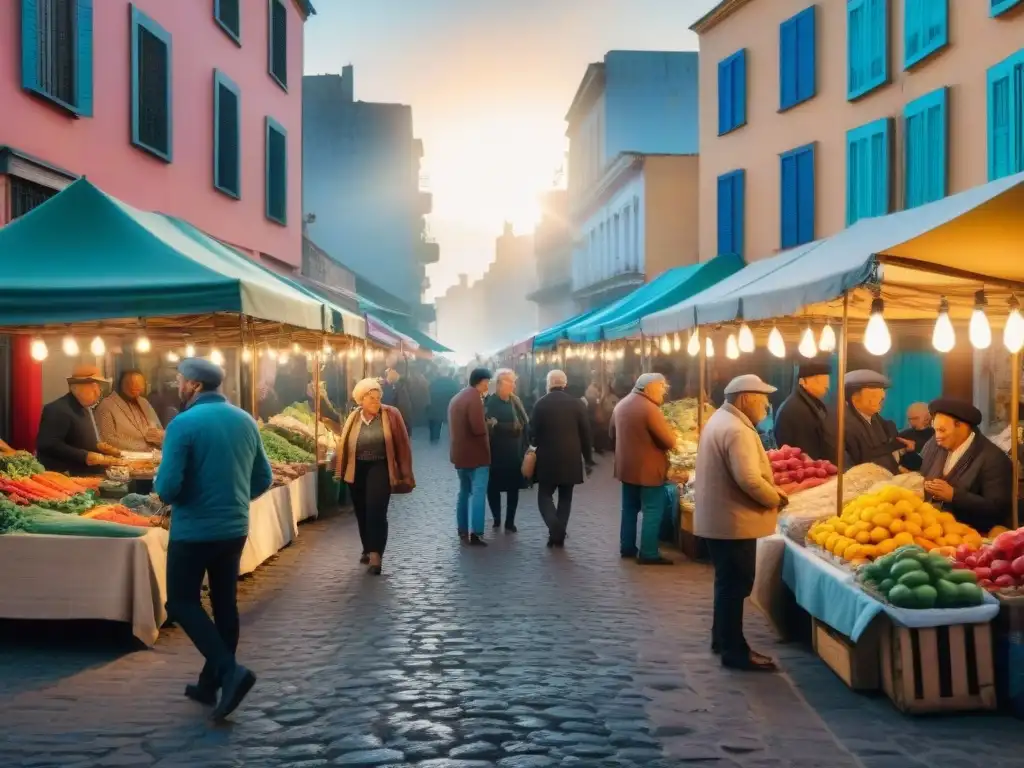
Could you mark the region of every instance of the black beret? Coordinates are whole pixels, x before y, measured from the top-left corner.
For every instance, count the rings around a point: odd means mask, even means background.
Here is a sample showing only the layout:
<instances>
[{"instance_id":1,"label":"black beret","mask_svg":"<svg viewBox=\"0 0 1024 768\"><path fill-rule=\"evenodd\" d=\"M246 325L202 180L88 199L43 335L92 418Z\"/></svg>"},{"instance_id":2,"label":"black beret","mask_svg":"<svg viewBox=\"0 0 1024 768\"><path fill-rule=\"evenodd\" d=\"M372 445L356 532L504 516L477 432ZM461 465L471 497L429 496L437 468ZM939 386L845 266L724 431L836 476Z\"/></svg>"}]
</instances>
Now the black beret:
<instances>
[{"instance_id":1,"label":"black beret","mask_svg":"<svg viewBox=\"0 0 1024 768\"><path fill-rule=\"evenodd\" d=\"M969 402L955 398L939 398L929 403L929 410L932 415L943 414L976 428L981 423L983 418L980 410Z\"/></svg>"},{"instance_id":2,"label":"black beret","mask_svg":"<svg viewBox=\"0 0 1024 768\"><path fill-rule=\"evenodd\" d=\"M831 375L832 372L830 364L819 362L807 362L799 364L798 371L798 378L806 378L825 375Z\"/></svg>"}]
</instances>

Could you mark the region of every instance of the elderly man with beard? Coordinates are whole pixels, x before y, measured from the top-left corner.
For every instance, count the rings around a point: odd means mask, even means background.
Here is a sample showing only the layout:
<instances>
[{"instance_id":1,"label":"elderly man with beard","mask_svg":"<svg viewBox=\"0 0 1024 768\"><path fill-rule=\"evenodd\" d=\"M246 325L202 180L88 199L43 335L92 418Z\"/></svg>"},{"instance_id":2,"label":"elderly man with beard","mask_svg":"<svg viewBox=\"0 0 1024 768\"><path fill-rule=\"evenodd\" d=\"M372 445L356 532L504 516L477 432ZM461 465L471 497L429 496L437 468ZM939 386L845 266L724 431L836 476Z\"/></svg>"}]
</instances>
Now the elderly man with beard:
<instances>
[{"instance_id":1,"label":"elderly man with beard","mask_svg":"<svg viewBox=\"0 0 1024 768\"><path fill-rule=\"evenodd\" d=\"M178 386L183 408L166 430L163 458L153 488L163 502L173 507L167 556L167 615L181 627L206 660L197 684L185 687L188 698L214 707L212 717L219 721L234 711L255 683L255 675L234 659L239 636L237 589L241 556L249 532L249 504L272 487L272 471L254 419L217 392L225 374L220 367L205 359L187 358L178 365ZM206 577L215 620L209 618L201 603L201 587Z\"/></svg>"}]
</instances>

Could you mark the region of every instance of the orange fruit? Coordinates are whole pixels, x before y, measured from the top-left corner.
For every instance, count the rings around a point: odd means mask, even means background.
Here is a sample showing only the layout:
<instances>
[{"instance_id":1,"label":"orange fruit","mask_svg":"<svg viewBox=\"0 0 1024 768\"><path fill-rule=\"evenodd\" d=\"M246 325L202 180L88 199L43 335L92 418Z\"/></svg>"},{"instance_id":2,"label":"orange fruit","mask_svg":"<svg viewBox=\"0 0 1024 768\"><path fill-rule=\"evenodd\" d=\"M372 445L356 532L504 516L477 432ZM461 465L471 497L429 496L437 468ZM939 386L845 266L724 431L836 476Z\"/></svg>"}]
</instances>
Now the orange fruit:
<instances>
[{"instance_id":1,"label":"orange fruit","mask_svg":"<svg viewBox=\"0 0 1024 768\"><path fill-rule=\"evenodd\" d=\"M873 543L879 544L890 537L889 530L879 526L872 529L870 533L870 538Z\"/></svg>"},{"instance_id":2,"label":"orange fruit","mask_svg":"<svg viewBox=\"0 0 1024 768\"><path fill-rule=\"evenodd\" d=\"M855 540L860 544L867 544L871 543L871 536L867 531L861 530L856 532L855 536Z\"/></svg>"},{"instance_id":3,"label":"orange fruit","mask_svg":"<svg viewBox=\"0 0 1024 768\"><path fill-rule=\"evenodd\" d=\"M920 546L927 551L930 551L935 548L935 544L933 542L923 537L915 537L913 542Z\"/></svg>"},{"instance_id":4,"label":"orange fruit","mask_svg":"<svg viewBox=\"0 0 1024 768\"><path fill-rule=\"evenodd\" d=\"M906 532L908 532L914 536L920 536L922 533L922 529L920 525L916 523L909 521L905 521L904 528Z\"/></svg>"},{"instance_id":5,"label":"orange fruit","mask_svg":"<svg viewBox=\"0 0 1024 768\"><path fill-rule=\"evenodd\" d=\"M922 533L922 537L931 541L935 541L943 535L943 531L940 525L936 524L932 524L925 528Z\"/></svg>"},{"instance_id":6,"label":"orange fruit","mask_svg":"<svg viewBox=\"0 0 1024 768\"><path fill-rule=\"evenodd\" d=\"M894 519L888 527L891 533L897 534L905 530L905 524L903 520L899 519Z\"/></svg>"},{"instance_id":7,"label":"orange fruit","mask_svg":"<svg viewBox=\"0 0 1024 768\"><path fill-rule=\"evenodd\" d=\"M893 541L895 541L897 546L902 546L909 545L914 543L914 538L911 533L904 531L905 532L898 533L893 537Z\"/></svg>"}]
</instances>

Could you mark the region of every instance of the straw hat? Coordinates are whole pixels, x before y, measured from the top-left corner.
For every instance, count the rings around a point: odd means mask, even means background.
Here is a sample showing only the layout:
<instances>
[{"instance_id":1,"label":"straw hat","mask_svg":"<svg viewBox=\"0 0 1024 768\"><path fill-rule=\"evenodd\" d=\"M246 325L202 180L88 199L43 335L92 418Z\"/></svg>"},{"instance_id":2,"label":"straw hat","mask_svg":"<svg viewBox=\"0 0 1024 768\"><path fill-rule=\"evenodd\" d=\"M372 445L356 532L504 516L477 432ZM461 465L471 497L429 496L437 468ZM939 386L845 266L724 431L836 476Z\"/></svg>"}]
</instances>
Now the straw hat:
<instances>
[{"instance_id":1,"label":"straw hat","mask_svg":"<svg viewBox=\"0 0 1024 768\"><path fill-rule=\"evenodd\" d=\"M69 385L89 383L96 383L108 386L111 382L109 378L103 377L100 368L94 365L78 365L73 370L71 375L67 380Z\"/></svg>"}]
</instances>

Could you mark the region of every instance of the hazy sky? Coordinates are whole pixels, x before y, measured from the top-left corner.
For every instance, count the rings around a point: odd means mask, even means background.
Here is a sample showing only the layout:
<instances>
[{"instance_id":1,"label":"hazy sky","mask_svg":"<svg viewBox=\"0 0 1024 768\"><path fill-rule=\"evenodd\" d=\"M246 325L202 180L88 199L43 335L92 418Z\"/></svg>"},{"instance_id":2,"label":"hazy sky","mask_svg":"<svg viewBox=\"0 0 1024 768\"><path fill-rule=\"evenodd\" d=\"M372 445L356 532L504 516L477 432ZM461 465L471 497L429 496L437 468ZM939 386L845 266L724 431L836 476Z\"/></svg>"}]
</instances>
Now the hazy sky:
<instances>
[{"instance_id":1,"label":"hazy sky","mask_svg":"<svg viewBox=\"0 0 1024 768\"><path fill-rule=\"evenodd\" d=\"M357 100L412 104L416 133L425 143L424 171L434 198L429 230L440 243L441 261L427 270L432 284L428 297L442 292L464 272L479 278L494 256L494 241L506 219L513 221L518 231L529 231L537 217L537 194L551 187L567 147L564 117L588 63L598 61L610 49L695 50L698 42L688 27L718 0L313 0L318 12L305 26L305 73L338 73L344 64L354 64Z\"/></svg>"}]
</instances>

